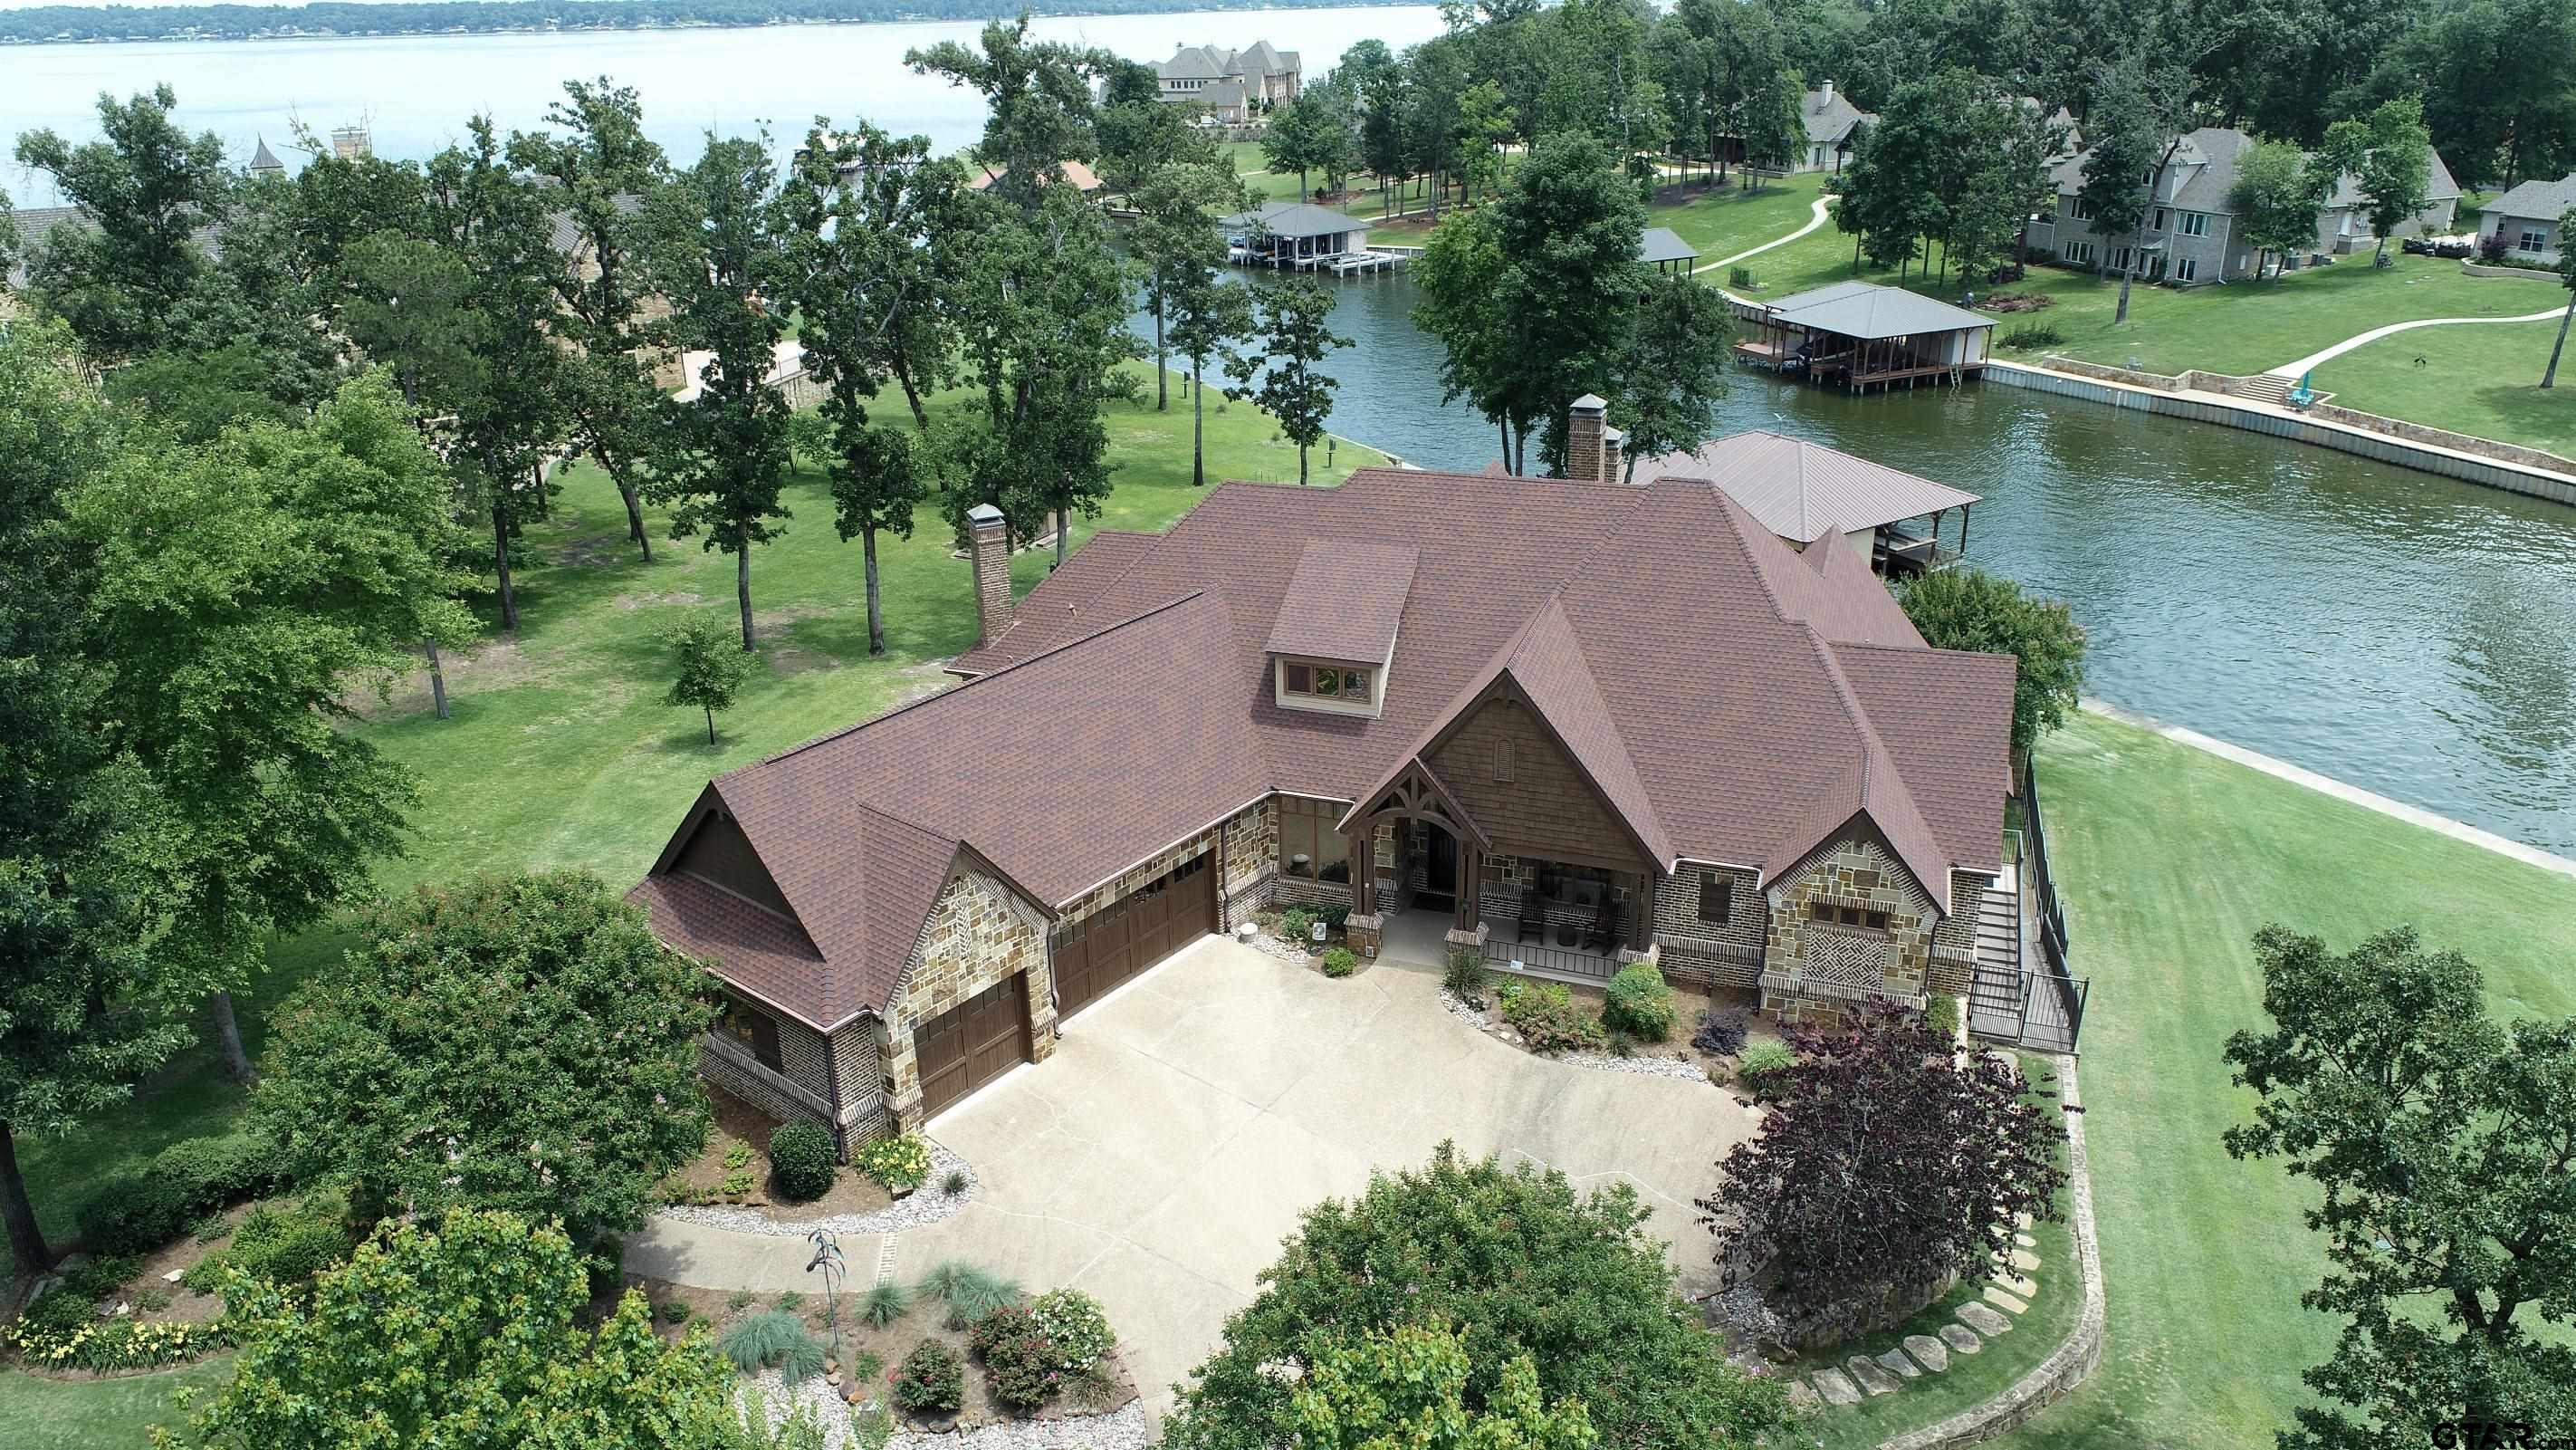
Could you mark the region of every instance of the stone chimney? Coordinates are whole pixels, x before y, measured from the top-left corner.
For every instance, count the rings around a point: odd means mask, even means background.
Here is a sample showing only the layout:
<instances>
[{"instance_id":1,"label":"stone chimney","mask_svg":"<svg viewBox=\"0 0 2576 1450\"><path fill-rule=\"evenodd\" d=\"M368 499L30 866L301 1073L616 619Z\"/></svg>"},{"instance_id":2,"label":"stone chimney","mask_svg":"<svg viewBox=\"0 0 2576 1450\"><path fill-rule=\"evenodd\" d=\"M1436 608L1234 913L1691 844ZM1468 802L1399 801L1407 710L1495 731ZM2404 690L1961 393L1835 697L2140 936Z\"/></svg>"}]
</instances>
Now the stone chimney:
<instances>
[{"instance_id":1,"label":"stone chimney","mask_svg":"<svg viewBox=\"0 0 2576 1450\"><path fill-rule=\"evenodd\" d=\"M1602 477L1606 400L1588 393L1574 401L1570 408L1567 444L1568 477L1576 480L1599 481Z\"/></svg>"},{"instance_id":2,"label":"stone chimney","mask_svg":"<svg viewBox=\"0 0 2576 1450\"><path fill-rule=\"evenodd\" d=\"M1605 427L1602 433L1601 460L1601 479L1606 482L1624 482L1624 432L1614 427Z\"/></svg>"},{"instance_id":3,"label":"stone chimney","mask_svg":"<svg viewBox=\"0 0 2576 1450\"><path fill-rule=\"evenodd\" d=\"M1003 514L990 504L978 504L967 512L970 537L969 556L974 570L980 646L989 643L1010 625L1013 609L1009 560L1009 533Z\"/></svg>"}]
</instances>

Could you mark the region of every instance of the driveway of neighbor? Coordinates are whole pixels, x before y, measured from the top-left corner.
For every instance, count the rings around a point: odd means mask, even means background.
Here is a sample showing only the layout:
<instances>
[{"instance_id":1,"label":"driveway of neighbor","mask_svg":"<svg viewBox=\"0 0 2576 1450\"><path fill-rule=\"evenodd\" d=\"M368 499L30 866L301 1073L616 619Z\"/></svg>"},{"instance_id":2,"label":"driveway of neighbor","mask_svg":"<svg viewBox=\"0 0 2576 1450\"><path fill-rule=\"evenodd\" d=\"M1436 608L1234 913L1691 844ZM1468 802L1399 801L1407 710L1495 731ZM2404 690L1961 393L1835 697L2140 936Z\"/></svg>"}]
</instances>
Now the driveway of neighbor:
<instances>
[{"instance_id":1,"label":"driveway of neighbor","mask_svg":"<svg viewBox=\"0 0 2576 1450\"><path fill-rule=\"evenodd\" d=\"M1731 1096L1692 1081L1579 1068L1531 1056L1486 1037L1442 1009L1435 971L1387 961L1337 982L1224 938L1209 937L1074 1018L1047 1064L1017 1070L931 1123L930 1134L967 1159L982 1179L975 1201L951 1219L894 1236L896 1277L909 1281L944 1258L970 1259L1014 1276L1033 1291L1073 1284L1104 1302L1140 1388L1157 1415L1169 1407L1171 1386L1203 1359L1309 1204L1362 1191L1372 1170L1418 1165L1444 1137L1475 1156L1490 1152L1560 1168L1582 1188L1622 1177L1636 1185L1690 1293L1714 1288L1707 1233L1696 1225L1692 1201L1715 1186L1717 1160L1755 1125ZM629 1244L628 1271L714 1288L800 1288L804 1243L659 1221ZM861 1285L883 1241L852 1236L843 1245Z\"/></svg>"}]
</instances>

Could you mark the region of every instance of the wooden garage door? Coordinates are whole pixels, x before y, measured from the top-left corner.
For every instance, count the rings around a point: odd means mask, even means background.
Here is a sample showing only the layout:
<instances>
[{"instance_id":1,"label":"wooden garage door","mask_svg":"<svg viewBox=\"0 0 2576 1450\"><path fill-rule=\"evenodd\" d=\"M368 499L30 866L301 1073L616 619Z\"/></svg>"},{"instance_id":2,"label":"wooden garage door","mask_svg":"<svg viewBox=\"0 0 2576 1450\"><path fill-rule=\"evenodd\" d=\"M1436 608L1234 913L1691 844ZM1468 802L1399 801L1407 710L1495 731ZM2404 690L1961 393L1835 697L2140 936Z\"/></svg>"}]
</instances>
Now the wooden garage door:
<instances>
[{"instance_id":1,"label":"wooden garage door","mask_svg":"<svg viewBox=\"0 0 2576 1450\"><path fill-rule=\"evenodd\" d=\"M994 986L914 1030L914 1044L923 1092L923 1116L935 1114L1030 1057L1030 1035L1024 972Z\"/></svg>"},{"instance_id":2,"label":"wooden garage door","mask_svg":"<svg viewBox=\"0 0 2576 1450\"><path fill-rule=\"evenodd\" d=\"M1216 927L1214 880L1208 852L1055 935L1053 956L1059 1020L1065 1019L1110 990Z\"/></svg>"}]
</instances>

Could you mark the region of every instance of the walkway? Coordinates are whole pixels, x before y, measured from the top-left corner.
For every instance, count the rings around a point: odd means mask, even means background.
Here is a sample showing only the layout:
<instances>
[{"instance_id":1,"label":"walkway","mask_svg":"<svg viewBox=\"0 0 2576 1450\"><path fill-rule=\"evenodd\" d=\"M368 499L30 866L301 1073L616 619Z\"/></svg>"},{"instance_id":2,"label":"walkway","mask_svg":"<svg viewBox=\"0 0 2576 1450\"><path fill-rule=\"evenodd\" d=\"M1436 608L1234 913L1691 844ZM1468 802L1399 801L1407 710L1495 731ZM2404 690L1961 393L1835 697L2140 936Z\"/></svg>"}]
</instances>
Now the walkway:
<instances>
[{"instance_id":1,"label":"walkway","mask_svg":"<svg viewBox=\"0 0 2576 1450\"><path fill-rule=\"evenodd\" d=\"M1442 1008L1437 972L1383 962L1340 982L1224 938L1209 937L1073 1018L1051 1060L998 1081L931 1124L935 1137L973 1164L982 1181L973 1202L955 1216L892 1236L895 1278L908 1282L951 1257L978 1262L1037 1290L1070 1284L1098 1296L1122 1336L1122 1353L1155 1414L1169 1408L1171 1386L1205 1358L1311 1203L1364 1190L1372 1170L1417 1166L1446 1138L1463 1151L1558 1166L1585 1189L1619 1178L1635 1185L1690 1294L1713 1292L1716 1272L1693 1203L1718 1185L1717 1162L1757 1125L1729 1096L1703 1083L1642 1074L1593 1071L1537 1058L1474 1031ZM658 1219L628 1243L626 1271L706 1288L810 1292L804 1241ZM886 1245L884 1235L841 1240L859 1288Z\"/></svg>"},{"instance_id":2,"label":"walkway","mask_svg":"<svg viewBox=\"0 0 2576 1450\"><path fill-rule=\"evenodd\" d=\"M1811 204L1811 217L1805 225L1776 239L1692 269L1693 275L1729 265L1800 239L1822 227L1828 218L1832 197L1820 197Z\"/></svg>"},{"instance_id":3,"label":"walkway","mask_svg":"<svg viewBox=\"0 0 2576 1450\"><path fill-rule=\"evenodd\" d=\"M2268 375L2295 379L2311 369L2343 354L2383 338L2419 328L2468 324L2533 322L2559 319L2565 310L2563 305L2531 314L2507 317L2456 317L2412 320L2378 327L2344 340L2311 355L2268 369Z\"/></svg>"}]
</instances>

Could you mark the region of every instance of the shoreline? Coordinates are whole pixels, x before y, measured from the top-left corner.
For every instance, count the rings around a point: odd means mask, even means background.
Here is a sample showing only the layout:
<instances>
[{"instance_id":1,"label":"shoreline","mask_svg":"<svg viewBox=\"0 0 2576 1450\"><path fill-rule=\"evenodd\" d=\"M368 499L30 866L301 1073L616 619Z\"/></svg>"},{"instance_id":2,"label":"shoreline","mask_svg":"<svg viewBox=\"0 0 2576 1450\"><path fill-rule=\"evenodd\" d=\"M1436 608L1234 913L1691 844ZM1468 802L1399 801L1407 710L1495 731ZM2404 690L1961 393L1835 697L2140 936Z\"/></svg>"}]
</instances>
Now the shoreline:
<instances>
[{"instance_id":1,"label":"shoreline","mask_svg":"<svg viewBox=\"0 0 2576 1450\"><path fill-rule=\"evenodd\" d=\"M2320 773L2088 695L2080 700L2081 710L2137 728L2277 778L2544 870L2576 879L2576 860L2550 852L2326 776Z\"/></svg>"}]
</instances>

